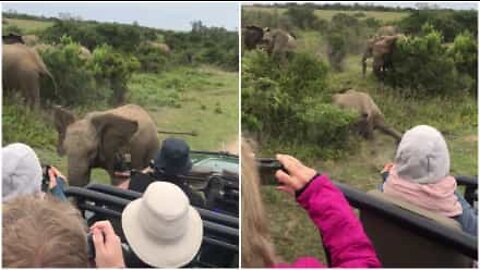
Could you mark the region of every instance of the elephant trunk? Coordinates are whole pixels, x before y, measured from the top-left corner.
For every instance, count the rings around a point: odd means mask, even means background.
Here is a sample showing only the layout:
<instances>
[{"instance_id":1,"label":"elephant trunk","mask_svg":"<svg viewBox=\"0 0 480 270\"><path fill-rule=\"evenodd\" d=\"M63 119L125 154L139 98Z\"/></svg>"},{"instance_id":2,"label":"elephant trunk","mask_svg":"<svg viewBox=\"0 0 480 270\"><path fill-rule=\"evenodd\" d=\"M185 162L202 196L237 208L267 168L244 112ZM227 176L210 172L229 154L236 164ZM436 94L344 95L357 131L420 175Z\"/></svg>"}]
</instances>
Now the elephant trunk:
<instances>
[{"instance_id":1,"label":"elephant trunk","mask_svg":"<svg viewBox=\"0 0 480 270\"><path fill-rule=\"evenodd\" d=\"M402 133L399 132L393 128L386 126L388 125L383 124L379 124L378 126L377 124L377 128L385 134L392 136L396 141L398 145L402 137Z\"/></svg>"},{"instance_id":2,"label":"elephant trunk","mask_svg":"<svg viewBox=\"0 0 480 270\"><path fill-rule=\"evenodd\" d=\"M88 184L90 180L90 167L86 164L82 164L78 162L74 161L72 161L69 157L68 166L68 180L70 185L73 186L77 186L82 187Z\"/></svg>"}]
</instances>

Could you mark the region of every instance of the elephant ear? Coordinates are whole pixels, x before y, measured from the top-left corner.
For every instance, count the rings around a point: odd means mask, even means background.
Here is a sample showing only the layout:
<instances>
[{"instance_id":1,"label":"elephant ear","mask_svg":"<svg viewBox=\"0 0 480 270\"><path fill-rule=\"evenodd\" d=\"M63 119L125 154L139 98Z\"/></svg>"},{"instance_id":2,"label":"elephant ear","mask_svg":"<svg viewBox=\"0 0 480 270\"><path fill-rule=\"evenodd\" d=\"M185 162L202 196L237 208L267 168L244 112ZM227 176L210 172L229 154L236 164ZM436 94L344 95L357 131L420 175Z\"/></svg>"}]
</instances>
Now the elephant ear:
<instances>
[{"instance_id":1,"label":"elephant ear","mask_svg":"<svg viewBox=\"0 0 480 270\"><path fill-rule=\"evenodd\" d=\"M75 115L70 111L60 106L57 105L53 107L54 117L54 124L58 134L57 153L60 155L64 155L65 152L63 148L63 142L65 138L66 130L68 126L76 121Z\"/></svg>"},{"instance_id":2,"label":"elephant ear","mask_svg":"<svg viewBox=\"0 0 480 270\"><path fill-rule=\"evenodd\" d=\"M108 164L120 148L125 147L138 129L138 125L137 121L132 120L109 113L102 114L92 117L91 121L97 132L97 136L99 141L99 150L98 154L101 160L105 161Z\"/></svg>"}]
</instances>

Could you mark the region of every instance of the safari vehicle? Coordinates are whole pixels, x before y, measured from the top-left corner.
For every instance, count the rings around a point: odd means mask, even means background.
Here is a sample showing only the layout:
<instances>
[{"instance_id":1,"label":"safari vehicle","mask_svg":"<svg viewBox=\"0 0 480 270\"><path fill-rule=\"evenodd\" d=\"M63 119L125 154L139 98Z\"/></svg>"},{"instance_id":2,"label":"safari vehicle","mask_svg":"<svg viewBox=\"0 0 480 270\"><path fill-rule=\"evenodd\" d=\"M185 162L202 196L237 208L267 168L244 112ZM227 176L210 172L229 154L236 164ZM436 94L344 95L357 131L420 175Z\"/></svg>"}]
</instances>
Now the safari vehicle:
<instances>
[{"instance_id":1,"label":"safari vehicle","mask_svg":"<svg viewBox=\"0 0 480 270\"><path fill-rule=\"evenodd\" d=\"M193 166L191 174L185 176L188 183L197 191L205 194L206 203L204 208L196 208L202 218L204 229L203 241L199 252L191 263L186 267L211 267L220 268L231 267L238 268L239 238L238 203L239 196L238 175L238 157L224 152L215 152L193 151L191 153ZM82 213L89 226L100 220L109 220L122 241L123 252L127 267L146 267L130 249L123 233L121 222L121 215L124 208L132 201L142 196L142 193L101 184L90 184L83 188L77 187L70 187L65 190L67 197L73 198L78 208ZM149 177L151 176L137 172L139 177Z\"/></svg>"},{"instance_id":2,"label":"safari vehicle","mask_svg":"<svg viewBox=\"0 0 480 270\"><path fill-rule=\"evenodd\" d=\"M477 238L462 231L458 223L452 219L428 212L413 205L387 196L377 190L364 192L339 182L333 181L336 186L342 191L352 207L358 210L360 219L366 232L373 244L383 267L388 268L471 268L478 259L478 251ZM457 176L456 179L465 199L472 205L477 206L477 198L478 182L477 177L471 177ZM264 185L271 185L277 183L273 178L274 171L282 168L279 162L272 159L258 159L257 162L259 166L262 180Z\"/></svg>"}]
</instances>

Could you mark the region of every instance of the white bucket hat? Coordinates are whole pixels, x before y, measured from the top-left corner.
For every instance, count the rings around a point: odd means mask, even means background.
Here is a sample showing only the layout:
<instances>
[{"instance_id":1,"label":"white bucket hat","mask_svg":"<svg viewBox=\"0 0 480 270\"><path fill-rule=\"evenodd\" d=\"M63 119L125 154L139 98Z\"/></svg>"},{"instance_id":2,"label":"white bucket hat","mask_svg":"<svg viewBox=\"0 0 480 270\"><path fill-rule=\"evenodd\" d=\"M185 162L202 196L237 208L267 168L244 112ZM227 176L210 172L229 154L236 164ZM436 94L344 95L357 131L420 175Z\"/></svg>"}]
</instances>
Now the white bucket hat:
<instances>
[{"instance_id":1,"label":"white bucket hat","mask_svg":"<svg viewBox=\"0 0 480 270\"><path fill-rule=\"evenodd\" d=\"M40 162L36 154L32 148L22 143L13 143L2 148L2 201L5 202L22 195L35 195L41 193L42 173Z\"/></svg>"},{"instance_id":2,"label":"white bucket hat","mask_svg":"<svg viewBox=\"0 0 480 270\"><path fill-rule=\"evenodd\" d=\"M124 233L127 240L135 254L144 262L153 267L174 268L183 266L190 263L199 250L202 242L203 232L203 224L199 214L189 203L189 199L180 188L173 184L166 182L158 181L149 185L142 198L136 200L127 205L122 214L122 224Z\"/></svg>"}]
</instances>

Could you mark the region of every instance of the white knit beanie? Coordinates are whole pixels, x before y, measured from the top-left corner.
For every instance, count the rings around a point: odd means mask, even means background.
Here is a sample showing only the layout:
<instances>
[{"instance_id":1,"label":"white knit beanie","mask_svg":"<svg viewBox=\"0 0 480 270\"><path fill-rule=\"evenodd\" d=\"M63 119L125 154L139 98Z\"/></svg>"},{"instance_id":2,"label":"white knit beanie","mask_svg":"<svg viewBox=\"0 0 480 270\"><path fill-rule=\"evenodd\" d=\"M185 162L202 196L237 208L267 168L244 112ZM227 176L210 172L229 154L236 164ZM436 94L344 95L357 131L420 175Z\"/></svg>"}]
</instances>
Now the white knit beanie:
<instances>
[{"instance_id":1,"label":"white knit beanie","mask_svg":"<svg viewBox=\"0 0 480 270\"><path fill-rule=\"evenodd\" d=\"M441 133L436 129L430 126L424 125L419 125L407 131L403 136L397 150L395 160L395 164L398 175L404 179L413 181L420 184L435 183L448 175L450 170L450 161L448 147Z\"/></svg>"},{"instance_id":2,"label":"white knit beanie","mask_svg":"<svg viewBox=\"0 0 480 270\"><path fill-rule=\"evenodd\" d=\"M37 156L33 149L27 145L20 143L14 143L2 148L2 201L4 202L22 195L33 195L41 193L42 171L41 165Z\"/></svg>"}]
</instances>

